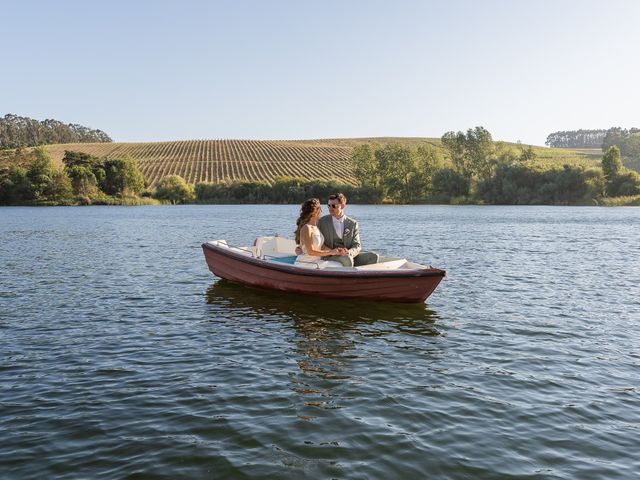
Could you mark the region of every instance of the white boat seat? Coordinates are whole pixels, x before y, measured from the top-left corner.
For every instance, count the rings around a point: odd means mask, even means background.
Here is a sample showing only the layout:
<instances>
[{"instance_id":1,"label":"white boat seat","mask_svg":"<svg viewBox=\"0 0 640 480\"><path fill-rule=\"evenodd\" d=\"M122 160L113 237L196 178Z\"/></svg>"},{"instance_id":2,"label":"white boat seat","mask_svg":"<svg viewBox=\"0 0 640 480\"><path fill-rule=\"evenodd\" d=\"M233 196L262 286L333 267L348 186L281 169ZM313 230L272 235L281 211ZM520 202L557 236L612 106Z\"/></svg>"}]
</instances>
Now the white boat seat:
<instances>
[{"instance_id":1,"label":"white boat seat","mask_svg":"<svg viewBox=\"0 0 640 480\"><path fill-rule=\"evenodd\" d=\"M284 257L295 256L296 242L293 240L282 237L257 237L254 243L254 245L261 256Z\"/></svg>"},{"instance_id":2,"label":"white boat seat","mask_svg":"<svg viewBox=\"0 0 640 480\"><path fill-rule=\"evenodd\" d=\"M383 270L394 270L402 268L408 263L406 259L395 259L391 260L385 261L375 264L366 265L355 267L356 270L361 271L365 271L372 270L376 271Z\"/></svg>"}]
</instances>

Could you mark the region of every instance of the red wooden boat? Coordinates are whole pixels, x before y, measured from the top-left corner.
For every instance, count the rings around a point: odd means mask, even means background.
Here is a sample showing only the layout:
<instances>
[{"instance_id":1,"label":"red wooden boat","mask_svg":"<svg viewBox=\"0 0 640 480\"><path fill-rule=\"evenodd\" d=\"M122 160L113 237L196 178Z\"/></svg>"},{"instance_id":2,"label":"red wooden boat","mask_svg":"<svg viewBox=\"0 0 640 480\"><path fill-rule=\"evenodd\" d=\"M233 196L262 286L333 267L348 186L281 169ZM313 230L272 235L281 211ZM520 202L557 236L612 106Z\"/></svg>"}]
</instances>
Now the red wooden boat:
<instances>
[{"instance_id":1,"label":"red wooden boat","mask_svg":"<svg viewBox=\"0 0 640 480\"><path fill-rule=\"evenodd\" d=\"M444 270L417 264L400 258L388 257L380 257L379 264L356 267L337 267L321 268L314 264L305 265L299 263L293 264L295 260L295 242L281 237L258 237L252 247L236 247L228 245L224 240L205 242L202 246L207 264L212 272L219 277L246 285L302 294L331 298L352 299L365 299L379 301L411 303L423 302L434 290L446 274Z\"/></svg>"}]
</instances>

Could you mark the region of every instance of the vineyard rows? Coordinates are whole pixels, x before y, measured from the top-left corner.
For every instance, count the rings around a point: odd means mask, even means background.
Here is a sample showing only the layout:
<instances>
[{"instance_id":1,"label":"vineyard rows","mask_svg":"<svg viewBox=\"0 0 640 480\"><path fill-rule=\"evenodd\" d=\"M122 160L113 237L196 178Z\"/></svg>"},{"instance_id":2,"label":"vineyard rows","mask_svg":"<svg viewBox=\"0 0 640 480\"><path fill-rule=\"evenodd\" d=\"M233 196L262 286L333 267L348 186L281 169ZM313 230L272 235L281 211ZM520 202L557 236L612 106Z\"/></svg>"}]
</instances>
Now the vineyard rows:
<instances>
[{"instance_id":1,"label":"vineyard rows","mask_svg":"<svg viewBox=\"0 0 640 480\"><path fill-rule=\"evenodd\" d=\"M61 162L65 150L81 151L105 159L120 158L127 155L136 161L147 182L152 186L165 176L173 174L180 175L189 183L236 181L247 180L273 182L275 178L285 176L327 180L336 179L353 184L355 180L349 160L351 146L337 145L329 141L265 141L243 140L193 140L187 141L140 143L57 144L45 147L55 161Z\"/></svg>"}]
</instances>

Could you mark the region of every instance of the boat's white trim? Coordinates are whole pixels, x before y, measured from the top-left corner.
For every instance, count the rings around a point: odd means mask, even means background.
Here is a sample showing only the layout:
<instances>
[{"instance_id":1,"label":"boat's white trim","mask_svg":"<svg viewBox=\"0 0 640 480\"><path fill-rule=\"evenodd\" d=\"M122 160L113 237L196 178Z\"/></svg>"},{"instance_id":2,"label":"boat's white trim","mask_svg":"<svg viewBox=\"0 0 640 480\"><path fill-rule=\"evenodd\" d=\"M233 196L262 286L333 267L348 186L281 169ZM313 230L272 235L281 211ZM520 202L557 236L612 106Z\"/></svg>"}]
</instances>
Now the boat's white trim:
<instances>
[{"instance_id":1,"label":"boat's white trim","mask_svg":"<svg viewBox=\"0 0 640 480\"><path fill-rule=\"evenodd\" d=\"M218 247L222 247L241 255L254 258L261 261L282 265L283 263L276 260L280 258L295 256L295 243L291 240L281 237L258 237L254 246L237 246L229 245L225 239L208 241L205 243ZM311 262L307 265L295 264L285 264L290 267L304 269L318 269L326 271L344 272L353 271L351 272L364 271L369 272L399 270L412 270L428 268L423 265L408 261L404 258L380 256L381 262L376 264L353 267L320 267L316 264Z\"/></svg>"}]
</instances>

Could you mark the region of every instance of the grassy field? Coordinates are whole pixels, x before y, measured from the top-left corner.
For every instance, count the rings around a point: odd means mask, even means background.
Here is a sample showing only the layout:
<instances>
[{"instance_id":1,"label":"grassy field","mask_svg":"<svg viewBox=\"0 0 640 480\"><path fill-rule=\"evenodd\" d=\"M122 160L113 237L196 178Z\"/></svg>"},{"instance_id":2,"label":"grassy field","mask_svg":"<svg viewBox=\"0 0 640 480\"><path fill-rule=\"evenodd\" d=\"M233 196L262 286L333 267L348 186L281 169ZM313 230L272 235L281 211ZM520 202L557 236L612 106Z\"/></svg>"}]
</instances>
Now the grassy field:
<instances>
[{"instance_id":1,"label":"grassy field","mask_svg":"<svg viewBox=\"0 0 640 480\"><path fill-rule=\"evenodd\" d=\"M578 164L586 166L595 166L599 165L602 159L602 153L601 149L568 149L539 147L533 147L539 161L543 161L556 162L560 164Z\"/></svg>"},{"instance_id":2,"label":"grassy field","mask_svg":"<svg viewBox=\"0 0 640 480\"><path fill-rule=\"evenodd\" d=\"M601 160L603 153L602 149L598 147L599 148L577 148L567 149L570 151L585 155L589 157L591 157L595 159Z\"/></svg>"},{"instance_id":3,"label":"grassy field","mask_svg":"<svg viewBox=\"0 0 640 480\"><path fill-rule=\"evenodd\" d=\"M257 180L272 182L276 177L289 176L326 180L335 179L355 185L355 179L349 159L352 150L355 146L367 143L377 143L383 145L395 142L412 147L422 144L427 144L440 148L440 138L396 137L377 138L301 140L295 141L215 140L200 140L142 143L58 144L45 147L56 163L61 163L65 150L81 151L102 158L116 158L127 155L136 161L149 185L154 186L164 175L177 174L184 178L188 183ZM540 147L533 147L539 162L594 166L600 162L601 152ZM517 144L501 142L502 148L518 148Z\"/></svg>"}]
</instances>

